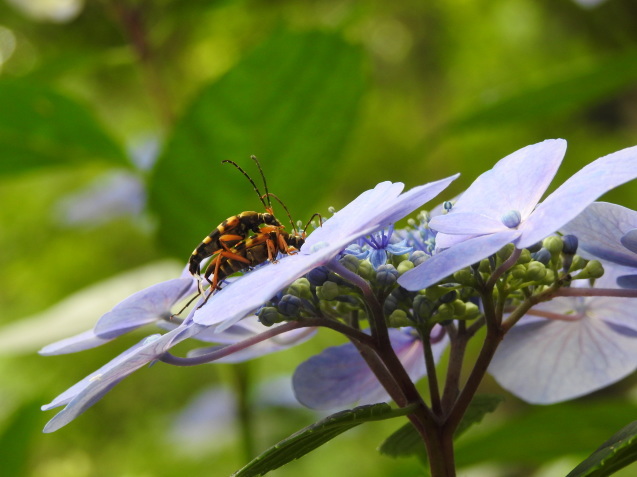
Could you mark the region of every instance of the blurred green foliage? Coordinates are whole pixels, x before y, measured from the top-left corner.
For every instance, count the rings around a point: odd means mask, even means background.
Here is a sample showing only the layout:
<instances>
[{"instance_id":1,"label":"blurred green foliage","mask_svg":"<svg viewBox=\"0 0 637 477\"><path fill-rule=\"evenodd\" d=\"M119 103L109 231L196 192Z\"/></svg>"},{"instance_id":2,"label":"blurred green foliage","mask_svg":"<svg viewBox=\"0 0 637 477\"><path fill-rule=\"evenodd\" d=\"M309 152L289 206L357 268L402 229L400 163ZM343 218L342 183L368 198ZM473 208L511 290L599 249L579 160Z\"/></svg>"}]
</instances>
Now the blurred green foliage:
<instances>
[{"instance_id":1,"label":"blurred green foliage","mask_svg":"<svg viewBox=\"0 0 637 477\"><path fill-rule=\"evenodd\" d=\"M585 8L571 0L449 1L267 1L139 0L63 1L0 1L0 301L3 330L86 286L155 260L172 257L184 264L191 249L219 222L241 210L261 210L252 188L234 168L220 165L222 158L237 161L260 184L249 154L260 157L270 190L285 201L295 220L342 205L381 180L403 181L409 187L462 171L444 199L453 197L495 161L521 147L551 137L567 138L570 148L555 185L595 158L637 144L637 9L631 0L609 0L594 8ZM227 475L247 462L231 432L200 449L169 438L166 432L175 414L201 390L215 383L232 383L232 366L175 369L161 364L134 374L72 425L50 436L39 433L48 416L36 408L85 376L141 337L137 335L80 355L41 359L34 354L40 342L0 357L0 475L42 477ZM535 409L512 398L459 440L458 461L468 466L492 462L503 466L464 475L529 476L547 462L565 455L583 459L634 415L634 377L577 403ZM375 448L404 422L389 421L367 424L345 434L311 454L272 473L277 476L298 475L402 476L423 475L417 458L393 459L375 454ZM62 201L116 169L138 178L150 195L146 207L100 222L100 200L77 221ZM255 410L256 447L259 452L315 420L311 412L269 406ZM251 375L263 380L293 371L295 365L332 342L334 336L324 332L309 344L253 362ZM634 183L610 193L608 199L636 209ZM106 310L97 306L73 332L84 330ZM493 382L486 382L484 392L503 393ZM90 201L83 195L79 205L88 207ZM148 162L158 156L154 169Z\"/></svg>"}]
</instances>

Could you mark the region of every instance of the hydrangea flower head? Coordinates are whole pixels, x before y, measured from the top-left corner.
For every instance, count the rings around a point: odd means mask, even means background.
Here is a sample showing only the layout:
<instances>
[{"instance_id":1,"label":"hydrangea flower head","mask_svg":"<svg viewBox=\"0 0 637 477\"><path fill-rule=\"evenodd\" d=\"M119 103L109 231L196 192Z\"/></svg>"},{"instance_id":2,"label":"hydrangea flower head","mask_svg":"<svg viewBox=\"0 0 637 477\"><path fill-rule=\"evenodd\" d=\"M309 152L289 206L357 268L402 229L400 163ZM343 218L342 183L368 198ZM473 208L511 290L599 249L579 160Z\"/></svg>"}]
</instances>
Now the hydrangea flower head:
<instances>
[{"instance_id":1,"label":"hydrangea flower head","mask_svg":"<svg viewBox=\"0 0 637 477\"><path fill-rule=\"evenodd\" d=\"M429 225L438 232L436 239L437 252L433 257L414 269L405 273L398 281L402 286L411 290L419 290L432 285L456 271L491 255L508 243L514 243L517 248L526 248L547 237L574 218L599 196L613 188L637 177L637 147L628 148L598 159L580 170L540 203L540 199L550 184L566 152L566 142L560 139L546 141L520 149L500 161L490 170L480 176L459 199L448 214L433 217Z\"/></svg>"},{"instance_id":2,"label":"hydrangea flower head","mask_svg":"<svg viewBox=\"0 0 637 477\"><path fill-rule=\"evenodd\" d=\"M376 188L364 193L330 219L308 239L302 251L295 255L283 257L278 264L260 268L231 283L211 297L203 307L195 307L180 324L167 322L174 304L196 291L196 281L184 272L181 277L158 284L141 291L124 300L101 318L95 329L46 348L47 354L77 351L101 344L132 329L154 322L172 330L162 335L151 335L60 395L43 410L66 405L46 426L45 432L52 432L67 424L99 400L116 384L135 371L159 358L180 342L192 338L229 345L256 335L264 327L253 319L237 324L297 278L339 254L345 247L358 238L387 226L431 199L455 179L458 175L415 188L401 195L403 184L381 183ZM310 337L314 330L292 330L278 337L248 349L242 349L224 361L237 362L289 347ZM209 349L194 350L192 356L210 353Z\"/></svg>"}]
</instances>

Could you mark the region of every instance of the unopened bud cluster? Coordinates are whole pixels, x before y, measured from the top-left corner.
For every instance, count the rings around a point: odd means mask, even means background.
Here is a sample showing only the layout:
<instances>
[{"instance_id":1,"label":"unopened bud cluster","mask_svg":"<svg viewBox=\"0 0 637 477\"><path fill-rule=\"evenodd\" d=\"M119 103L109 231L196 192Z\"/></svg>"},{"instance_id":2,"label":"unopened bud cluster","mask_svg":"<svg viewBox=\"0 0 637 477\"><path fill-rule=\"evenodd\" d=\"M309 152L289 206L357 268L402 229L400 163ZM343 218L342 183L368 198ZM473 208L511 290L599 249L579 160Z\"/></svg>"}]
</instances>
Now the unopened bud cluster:
<instances>
[{"instance_id":1,"label":"unopened bud cluster","mask_svg":"<svg viewBox=\"0 0 637 477\"><path fill-rule=\"evenodd\" d=\"M561 284L567 286L574 279L595 279L603 276L603 268L597 260L588 261L577 255L577 239L573 236L552 236L531 247L516 252L514 245L510 243L492 256L472 266L458 271L439 284L417 292L408 291L398 285L397 280L402 274L431 257L424 250L416 250L404 255L388 255L387 262L375 268L368 259L362 259L353 254L343 254L339 260L342 265L368 282L381 305L388 325L392 327L412 326L429 328L437 323L444 325L454 320L471 320L480 316L481 312L477 305L480 290L496 270L509 260L513 253L519 253L517 260L499 276L499 290L507 292L507 297L514 300L530 293L539 292L561 280ZM267 326L281 322L319 316L335 319L341 319L356 310L358 319L367 319L367 308L360 290L326 267L318 267L280 293L258 312L260 321Z\"/></svg>"}]
</instances>

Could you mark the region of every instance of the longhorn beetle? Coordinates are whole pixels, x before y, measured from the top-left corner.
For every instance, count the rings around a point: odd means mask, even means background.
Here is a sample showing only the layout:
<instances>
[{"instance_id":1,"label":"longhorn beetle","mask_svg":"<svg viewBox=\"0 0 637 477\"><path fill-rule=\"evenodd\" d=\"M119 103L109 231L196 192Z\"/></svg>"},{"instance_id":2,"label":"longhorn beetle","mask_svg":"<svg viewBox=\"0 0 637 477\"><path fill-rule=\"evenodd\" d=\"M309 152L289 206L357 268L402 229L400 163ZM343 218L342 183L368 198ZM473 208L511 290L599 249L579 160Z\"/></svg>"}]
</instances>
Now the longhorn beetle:
<instances>
[{"instance_id":1,"label":"longhorn beetle","mask_svg":"<svg viewBox=\"0 0 637 477\"><path fill-rule=\"evenodd\" d=\"M251 183L265 209L266 213L260 213L253 211L246 211L225 220L214 229L194 250L189 259L189 272L193 275L198 277L200 294L203 292L200 276L201 271L200 265L203 260L223 250L228 251L234 246L246 238L249 232L271 232L283 230L283 226L274 215L270 199L274 195L269 193L262 169L258 160L254 155L250 158L256 162L264 184L265 194L261 195L260 191L250 176L239 166L233 161L225 160L221 163L229 163L235 166Z\"/></svg>"},{"instance_id":2,"label":"longhorn beetle","mask_svg":"<svg viewBox=\"0 0 637 477\"><path fill-rule=\"evenodd\" d=\"M276 256L279 252L285 254L296 254L305 242L306 229L314 218L318 216L322 220L320 214L314 214L310 219L300 234L292 222L295 231L292 235L283 230L268 231L264 232L262 227L261 232L238 243L229 250L221 250L210 262L205 273L205 279L211 283L210 294L219 288L218 283L227 277L237 272L254 267L268 261L276 264ZM209 279L212 274L212 280Z\"/></svg>"}]
</instances>

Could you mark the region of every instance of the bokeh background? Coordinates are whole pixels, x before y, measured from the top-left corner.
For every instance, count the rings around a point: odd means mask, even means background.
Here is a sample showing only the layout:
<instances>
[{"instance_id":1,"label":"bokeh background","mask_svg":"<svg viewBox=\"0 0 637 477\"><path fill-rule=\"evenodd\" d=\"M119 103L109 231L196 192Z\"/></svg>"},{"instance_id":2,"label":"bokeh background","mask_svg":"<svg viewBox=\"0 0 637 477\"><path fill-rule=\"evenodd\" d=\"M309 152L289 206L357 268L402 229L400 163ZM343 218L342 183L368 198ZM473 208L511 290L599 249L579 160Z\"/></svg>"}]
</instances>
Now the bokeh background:
<instances>
[{"instance_id":1,"label":"bokeh background","mask_svg":"<svg viewBox=\"0 0 637 477\"><path fill-rule=\"evenodd\" d=\"M10 476L65 477L227 476L247 462L246 453L261 451L318 417L292 403L288 377L301 360L342 339L329 332L297 348L241 366L222 365L180 369L161 364L137 372L71 425L49 436L40 431L52 414L38 408L141 338L143 332L77 355L44 358L35 354L42 345L87 329L117 302L140 288L177 275L199 240L228 215L261 208L249 183L222 159L236 160L259 182L250 154L260 157L271 190L285 201L295 219L307 220L312 213L340 207L382 180L402 181L409 187L463 172L443 199L452 198L498 159L526 145L557 136L569 140L569 151L553 187L595 158L637 144L637 5L631 0L385 1L135 0L1 0L0 11L0 474ZM458 442L458 461L467 476L561 476L637 415L637 380L630 378L610 388L572 403L543 407L528 406L487 380L483 391L507 395L506 403ZM358 427L302 459L271 473L277 476L423 476L418 459L394 459L376 454L377 445L404 422L390 421ZM246 402L253 412L253 450L245 450L235 416L237 401ZM606 199L637 208L635 183L614 190Z\"/></svg>"}]
</instances>

